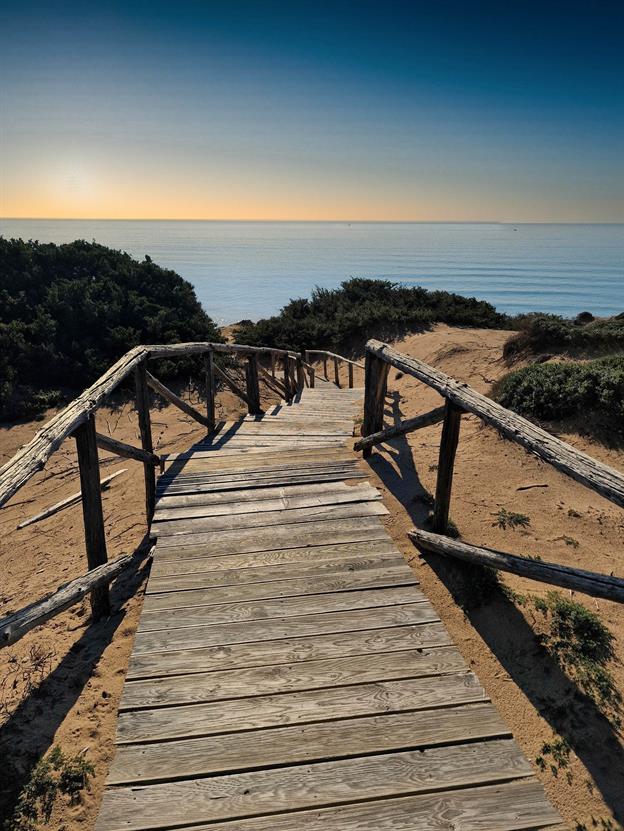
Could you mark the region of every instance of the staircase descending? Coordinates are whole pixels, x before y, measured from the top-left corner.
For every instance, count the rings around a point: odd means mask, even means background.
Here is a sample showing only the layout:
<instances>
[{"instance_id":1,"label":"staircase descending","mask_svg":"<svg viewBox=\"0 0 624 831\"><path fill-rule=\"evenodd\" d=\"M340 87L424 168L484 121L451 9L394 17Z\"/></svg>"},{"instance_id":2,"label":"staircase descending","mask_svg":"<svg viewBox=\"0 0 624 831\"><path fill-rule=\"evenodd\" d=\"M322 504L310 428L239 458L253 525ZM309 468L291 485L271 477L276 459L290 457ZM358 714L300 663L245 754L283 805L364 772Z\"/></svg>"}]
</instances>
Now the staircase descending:
<instances>
[{"instance_id":1,"label":"staircase descending","mask_svg":"<svg viewBox=\"0 0 624 831\"><path fill-rule=\"evenodd\" d=\"M452 829L476 831L549 828L561 822L514 740L455 646L381 522L386 510L346 443L361 407L362 390L343 390L321 381L263 415L228 425L186 453L171 456L158 483L158 502L151 530L158 541L119 713L116 756L109 775L96 831L190 828L196 831L362 831Z\"/></svg>"}]
</instances>

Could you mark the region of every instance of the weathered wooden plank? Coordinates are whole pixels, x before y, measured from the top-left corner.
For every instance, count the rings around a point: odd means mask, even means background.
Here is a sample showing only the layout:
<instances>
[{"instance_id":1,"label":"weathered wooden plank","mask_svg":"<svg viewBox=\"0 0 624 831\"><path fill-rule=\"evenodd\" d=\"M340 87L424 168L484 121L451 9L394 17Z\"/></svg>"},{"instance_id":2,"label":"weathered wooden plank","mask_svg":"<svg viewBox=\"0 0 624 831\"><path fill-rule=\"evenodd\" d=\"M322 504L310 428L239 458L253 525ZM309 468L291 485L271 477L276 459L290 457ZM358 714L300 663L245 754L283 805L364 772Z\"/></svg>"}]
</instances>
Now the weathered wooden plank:
<instances>
[{"instance_id":1,"label":"weathered wooden plank","mask_svg":"<svg viewBox=\"0 0 624 831\"><path fill-rule=\"evenodd\" d=\"M145 363L144 361L135 368L134 374L135 396L135 406L137 413L142 449L149 454L153 454L153 442L151 429L150 408L150 402ZM145 460L143 464L145 491L145 506L146 520L149 526L153 515L155 503L155 488L156 472L153 464Z\"/></svg>"},{"instance_id":2,"label":"weathered wooden plank","mask_svg":"<svg viewBox=\"0 0 624 831\"><path fill-rule=\"evenodd\" d=\"M379 501L382 497L377 490L367 485L335 489L321 489L305 495L301 494L277 496L254 499L212 501L207 504L198 504L174 507L162 506L157 508L153 519L154 523L190 519L194 520L225 515L231 517L239 515L266 512L301 510L326 506L335 506L363 502ZM160 526L155 526L156 532Z\"/></svg>"},{"instance_id":3,"label":"weathered wooden plank","mask_svg":"<svg viewBox=\"0 0 624 831\"><path fill-rule=\"evenodd\" d=\"M178 650L167 652L157 652L132 655L127 676L128 680L167 676L173 677L191 673L233 669L335 658L339 657L375 654L450 645L452 640L440 622L401 625L388 624L389 628L367 628L365 619L361 629L317 635L313 637L291 637L288 632L282 639L232 643L228 645L187 647L183 643ZM384 612L383 621L376 612L376 622L388 622L388 618Z\"/></svg>"},{"instance_id":4,"label":"weathered wooden plank","mask_svg":"<svg viewBox=\"0 0 624 831\"><path fill-rule=\"evenodd\" d=\"M365 391L364 414L361 432L364 437L377 433L382 429L385 401L387 386L388 364L371 352L367 352L365 363ZM365 447L363 451L364 458L370 457L371 447Z\"/></svg>"},{"instance_id":5,"label":"weathered wooden plank","mask_svg":"<svg viewBox=\"0 0 624 831\"><path fill-rule=\"evenodd\" d=\"M307 523L333 519L344 519L385 515L389 512L381 502L365 501L341 505L323 505L277 511L272 511L225 516L197 517L190 520L155 521L152 526L152 533L158 536L168 536L173 537L191 534L199 537L202 533L237 529L245 529L297 523Z\"/></svg>"},{"instance_id":6,"label":"weathered wooden plank","mask_svg":"<svg viewBox=\"0 0 624 831\"><path fill-rule=\"evenodd\" d=\"M327 687L336 687L394 679L402 679L462 672L467 668L462 656L456 648L442 647L426 650L422 649L384 654L364 655L237 670L222 671L130 682L125 684L120 710L128 710L204 702Z\"/></svg>"},{"instance_id":7,"label":"weathered wooden plank","mask_svg":"<svg viewBox=\"0 0 624 831\"><path fill-rule=\"evenodd\" d=\"M205 373L206 395L206 415L208 432L212 432L215 428L216 424L216 389L214 367L214 352L208 351L205 357Z\"/></svg>"},{"instance_id":8,"label":"weathered wooden plank","mask_svg":"<svg viewBox=\"0 0 624 831\"><path fill-rule=\"evenodd\" d=\"M395 438L425 427L433 425L439 422L444 418L445 408L439 407L421 415L403 420L399 425L390 427L362 438L354 443L353 450L358 451L383 443L387 442Z\"/></svg>"},{"instance_id":9,"label":"weathered wooden plank","mask_svg":"<svg viewBox=\"0 0 624 831\"><path fill-rule=\"evenodd\" d=\"M326 519L312 526L306 522L295 523L284 526L220 531L217 537L211 533L201 533L159 538L156 554L162 559L184 559L211 554L235 554L265 551L282 548L307 548L317 545L336 543L365 542L369 540L388 539L387 533L374 516L340 519Z\"/></svg>"},{"instance_id":10,"label":"weathered wooden plank","mask_svg":"<svg viewBox=\"0 0 624 831\"><path fill-rule=\"evenodd\" d=\"M311 573L310 569L329 567L336 566L344 559L351 562L354 557L361 558L359 562L366 562L368 557L371 562L387 558L394 559L399 555L394 543L388 539L381 538L368 541L342 544L333 543L311 547L291 548L236 554L223 553L202 557L199 553L193 558L178 559L174 560L162 558L157 554L152 564L150 582L155 581L157 586L160 578L189 575L189 579L196 574L213 574L216 580L222 571L244 574L252 570L268 568L275 569L286 569L299 568L303 575Z\"/></svg>"},{"instance_id":11,"label":"weathered wooden plank","mask_svg":"<svg viewBox=\"0 0 624 831\"><path fill-rule=\"evenodd\" d=\"M185 495L171 495L165 494L159 498L158 505L161 510L174 508L212 505L235 504L246 502L254 502L318 494L344 493L354 489L358 490L364 486L371 491L376 490L367 485L350 486L343 482L329 483L309 483L289 485L248 488L246 479L241 479L235 492L193 493Z\"/></svg>"},{"instance_id":12,"label":"weathered wooden plank","mask_svg":"<svg viewBox=\"0 0 624 831\"><path fill-rule=\"evenodd\" d=\"M263 566L253 563L252 567L233 566L219 570L210 570L210 560L205 562L203 572L201 564L190 573L184 565L168 576L161 576L152 570L146 589L146 594L223 586L235 586L256 583L290 580L301 581L305 579L309 581L309 591L316 589L316 578L332 575L346 575L383 568L400 567L407 568L405 561L398 551L390 549L390 553L377 553L373 556L318 560L308 557L307 561Z\"/></svg>"},{"instance_id":13,"label":"weathered wooden plank","mask_svg":"<svg viewBox=\"0 0 624 831\"><path fill-rule=\"evenodd\" d=\"M169 652L181 649L191 649L212 646L226 647L231 644L289 638L297 638L343 632L352 632L376 629L382 629L410 624L434 623L440 619L430 604L417 602L376 608L373 615L370 608L295 616L284 619L277 618L216 625L210 625L137 633L134 648L134 655L142 655L152 652Z\"/></svg>"},{"instance_id":14,"label":"weathered wooden plank","mask_svg":"<svg viewBox=\"0 0 624 831\"><path fill-rule=\"evenodd\" d=\"M395 711L427 709L469 703L485 702L488 698L473 673L458 674L355 685L346 687L322 689L240 699L120 713L118 722L117 743L122 744L216 734L266 727L327 721L335 718L354 717Z\"/></svg>"},{"instance_id":15,"label":"weathered wooden plank","mask_svg":"<svg viewBox=\"0 0 624 831\"><path fill-rule=\"evenodd\" d=\"M159 477L158 484L160 488L179 486L195 482L203 483L216 482L223 480L233 481L237 479L244 481L251 477L255 477L285 475L312 475L317 472L334 471L361 469L356 459L344 459L335 460L329 459L307 463L303 461L286 464L279 464L255 466L253 464L242 470L219 469L214 471L182 471L176 472L175 467L171 465L168 472Z\"/></svg>"},{"instance_id":16,"label":"weathered wooden plank","mask_svg":"<svg viewBox=\"0 0 624 831\"><path fill-rule=\"evenodd\" d=\"M531 768L513 740L500 740L453 747L436 748L294 766L284 769L259 771L192 781L155 785L141 789L127 787L105 792L98 830L143 829L158 819L167 824L179 822L181 812L186 823L210 822L237 817L277 814L309 808L397 796L430 792L432 787L439 790L514 780L531 775Z\"/></svg>"},{"instance_id":17,"label":"weathered wooden plank","mask_svg":"<svg viewBox=\"0 0 624 831\"><path fill-rule=\"evenodd\" d=\"M462 410L457 407L450 401L446 399L444 420L440 444L433 517L433 529L438 533L446 533L448 528L450 505L455 457L459 439Z\"/></svg>"},{"instance_id":18,"label":"weathered wooden plank","mask_svg":"<svg viewBox=\"0 0 624 831\"><path fill-rule=\"evenodd\" d=\"M252 621L287 618L366 608L373 609L382 606L400 605L406 603L425 603L426 599L420 590L411 585L399 586L394 587L353 591L341 591L325 594L270 598L257 600L220 602L218 598L231 593L226 588L209 590L209 594L216 598L213 606L208 599L201 605L176 608L175 614L169 614L167 610L144 608L137 631L141 633L160 631L171 631L183 628L192 628L245 621ZM180 596L174 593L170 596L172 604ZM155 595L149 605L159 604ZM410 572L405 570L411 580Z\"/></svg>"},{"instance_id":19,"label":"weathered wooden plank","mask_svg":"<svg viewBox=\"0 0 624 831\"><path fill-rule=\"evenodd\" d=\"M187 778L212 775L220 773L329 759L341 759L369 754L437 746L447 744L509 737L509 731L492 704L468 704L462 706L431 710L404 712L269 729L145 745L125 745L119 747L109 773L108 783L115 785L164 781L174 777Z\"/></svg>"},{"instance_id":20,"label":"weathered wooden plank","mask_svg":"<svg viewBox=\"0 0 624 831\"><path fill-rule=\"evenodd\" d=\"M186 414L204 426L210 428L208 419L166 386L147 371L145 373L147 384L157 393Z\"/></svg>"},{"instance_id":21,"label":"weathered wooden plank","mask_svg":"<svg viewBox=\"0 0 624 831\"><path fill-rule=\"evenodd\" d=\"M260 405L260 395L258 371L258 354L252 354L247 356L245 368L246 388L248 403L248 413L256 415L261 414L263 411Z\"/></svg>"},{"instance_id":22,"label":"weathered wooden plank","mask_svg":"<svg viewBox=\"0 0 624 831\"><path fill-rule=\"evenodd\" d=\"M168 474L172 471L187 473L201 471L206 471L210 472L225 468L229 470L244 470L252 468L275 466L276 462L284 460L276 457L275 453L264 449L260 449L254 453L239 451L222 456L206 454L202 457L195 457L191 454L174 454L164 459ZM344 447L318 448L294 451L288 454L288 460L291 465L295 465L308 462L312 463L353 461L353 457Z\"/></svg>"},{"instance_id":23,"label":"weathered wooden plank","mask_svg":"<svg viewBox=\"0 0 624 831\"><path fill-rule=\"evenodd\" d=\"M517 831L521 829L542 829L561 822L561 818L545 798L543 789L537 780L519 780L501 784L447 791L440 791L425 795L406 796L298 812L202 825L195 825L193 831L291 831L295 828L303 828L307 831L428 831L453 827L462 831Z\"/></svg>"},{"instance_id":24,"label":"weathered wooden plank","mask_svg":"<svg viewBox=\"0 0 624 831\"><path fill-rule=\"evenodd\" d=\"M265 476L249 475L244 483L246 487L250 489L254 488L287 486L310 483L335 482L366 478L367 474L354 466L343 470L336 470L311 474L300 474L296 475L288 474ZM223 479L212 482L174 485L157 488L157 496L162 497L189 494L215 493L236 490L240 489L243 482L240 478L231 480Z\"/></svg>"},{"instance_id":25,"label":"weathered wooden plank","mask_svg":"<svg viewBox=\"0 0 624 831\"><path fill-rule=\"evenodd\" d=\"M152 592L146 596L143 606L144 613L162 610L175 610L226 603L239 603L254 601L347 592L402 586L417 586L417 579L404 561L395 566L386 566L357 571L348 571L342 574L318 575L313 581L306 577L299 579L294 578L267 582L258 582L228 586L213 586L206 588Z\"/></svg>"}]
</instances>

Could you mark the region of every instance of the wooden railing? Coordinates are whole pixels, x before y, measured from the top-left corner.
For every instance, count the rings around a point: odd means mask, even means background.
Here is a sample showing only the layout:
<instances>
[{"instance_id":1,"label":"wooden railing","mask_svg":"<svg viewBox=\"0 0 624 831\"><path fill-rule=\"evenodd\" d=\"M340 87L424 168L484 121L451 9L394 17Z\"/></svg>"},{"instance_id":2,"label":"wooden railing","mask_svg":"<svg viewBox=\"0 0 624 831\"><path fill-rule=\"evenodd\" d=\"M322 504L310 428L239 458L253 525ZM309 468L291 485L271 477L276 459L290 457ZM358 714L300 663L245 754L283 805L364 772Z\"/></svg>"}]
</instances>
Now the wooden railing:
<instances>
[{"instance_id":1,"label":"wooden railing","mask_svg":"<svg viewBox=\"0 0 624 831\"><path fill-rule=\"evenodd\" d=\"M324 350L306 350L303 354L306 362L310 363L310 356L320 356L319 359L323 364L323 371L325 379L329 381L328 370L328 360L333 361L334 377L334 383L339 387L341 386L340 382L339 367L340 363L346 364L348 368L348 387L353 389L354 383L354 367L364 370L364 365L355 361L346 358L335 353Z\"/></svg>"},{"instance_id":2,"label":"wooden railing","mask_svg":"<svg viewBox=\"0 0 624 831\"><path fill-rule=\"evenodd\" d=\"M529 559L453 541L447 536L455 456L459 439L462 414L469 413L476 415L506 438L517 443L557 469L620 507L624 507L624 474L600 462L557 438L521 416L507 409L465 384L459 382L437 369L415 358L408 356L377 340L369 340L366 346L365 363L365 396L362 438L355 443L354 448L362 451L365 458L371 455L372 447L395 437L443 421L431 533L415 529L409 536L424 549L508 571L538 580L572 588L591 595L624 602L624 580L608 575L602 575ZM444 406L385 429L383 423L388 373L391 366L437 390L444 400Z\"/></svg>"},{"instance_id":3,"label":"wooden railing","mask_svg":"<svg viewBox=\"0 0 624 831\"><path fill-rule=\"evenodd\" d=\"M85 391L45 424L43 428L0 469L0 507L4 504L38 472L69 436L76 441L81 490L66 503L82 501L86 550L89 573L67 585L54 595L0 621L0 647L12 643L32 628L90 592L94 619L108 614L110 607L108 584L119 572L121 559L126 566L131 558L119 558L108 564L102 505L98 447L123 457L141 462L144 468L146 517L148 525L154 513L156 486L156 469L161 463L153 448L148 388L152 390L212 432L216 425L215 411L216 381L220 380L245 402L250 414L261 414L260 377L268 378L273 391L289 400L302 390L308 373L308 383L314 384L314 370L304 364L301 354L285 350L217 343L202 342L165 345L138 346L127 353ZM192 355L205 357L206 414L202 413L182 399L149 372L148 363L155 359L187 357ZM95 411L114 390L131 376L133 377L141 447L136 447L96 432ZM229 376L228 371L215 364L215 355L239 356L245 360L245 390ZM264 370L259 363L262 357L270 357L271 373ZM281 361L284 380L277 379L276 370Z\"/></svg>"}]
</instances>

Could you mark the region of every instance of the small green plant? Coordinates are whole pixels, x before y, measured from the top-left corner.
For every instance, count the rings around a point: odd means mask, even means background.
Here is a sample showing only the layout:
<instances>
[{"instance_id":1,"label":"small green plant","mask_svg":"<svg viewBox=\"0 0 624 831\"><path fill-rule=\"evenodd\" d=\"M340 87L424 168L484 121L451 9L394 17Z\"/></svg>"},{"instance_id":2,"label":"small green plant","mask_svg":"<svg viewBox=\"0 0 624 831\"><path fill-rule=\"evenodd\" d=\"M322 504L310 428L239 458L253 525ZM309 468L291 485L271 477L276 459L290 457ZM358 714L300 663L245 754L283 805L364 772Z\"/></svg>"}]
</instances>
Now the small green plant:
<instances>
[{"instance_id":1,"label":"small green plant","mask_svg":"<svg viewBox=\"0 0 624 831\"><path fill-rule=\"evenodd\" d=\"M616 724L620 724L618 712L621 701L621 696L607 667L614 656L613 645L614 637L598 616L581 604L564 597L558 591L549 591L545 598L533 597L534 608L544 616L547 628L540 636L541 642L575 680L584 692L602 708L610 712Z\"/></svg>"},{"instance_id":2,"label":"small green plant","mask_svg":"<svg viewBox=\"0 0 624 831\"><path fill-rule=\"evenodd\" d=\"M500 508L497 513L491 514L495 517L495 521L491 524L505 530L510 529L514 530L519 527L525 528L530 525L530 518L525 514L509 511L505 508Z\"/></svg>"},{"instance_id":3,"label":"small green plant","mask_svg":"<svg viewBox=\"0 0 624 831\"><path fill-rule=\"evenodd\" d=\"M560 770L569 766L570 747L565 739L559 737L550 742L545 742L542 746L540 755L534 760L541 770L546 770L546 757L550 757L552 761L550 764L550 769L554 776L558 776Z\"/></svg>"},{"instance_id":4,"label":"small green plant","mask_svg":"<svg viewBox=\"0 0 624 831\"><path fill-rule=\"evenodd\" d=\"M562 539L566 545L571 547L575 549L575 550L579 548L580 544L575 538L566 535L562 535Z\"/></svg>"},{"instance_id":5,"label":"small green plant","mask_svg":"<svg viewBox=\"0 0 624 831\"><path fill-rule=\"evenodd\" d=\"M89 779L95 772L93 765L81 754L70 756L64 754L60 747L55 746L47 755L38 761L31 773L29 780L20 792L13 815L5 824L4 831L38 831L42 823L48 823L57 799L60 795L66 796L71 804L79 803L81 793L88 785Z\"/></svg>"}]
</instances>

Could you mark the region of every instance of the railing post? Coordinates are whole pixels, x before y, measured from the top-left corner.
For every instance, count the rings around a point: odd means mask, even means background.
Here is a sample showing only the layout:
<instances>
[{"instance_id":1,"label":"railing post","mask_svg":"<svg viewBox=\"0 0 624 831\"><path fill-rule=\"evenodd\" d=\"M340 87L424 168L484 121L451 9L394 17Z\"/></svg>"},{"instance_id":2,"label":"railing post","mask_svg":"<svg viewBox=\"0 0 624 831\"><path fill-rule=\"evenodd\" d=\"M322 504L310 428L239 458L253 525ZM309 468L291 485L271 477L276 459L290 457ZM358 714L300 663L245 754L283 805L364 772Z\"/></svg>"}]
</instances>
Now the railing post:
<instances>
[{"instance_id":1,"label":"railing post","mask_svg":"<svg viewBox=\"0 0 624 831\"><path fill-rule=\"evenodd\" d=\"M288 354L284 354L284 376L285 398L286 402L290 402L292 398L291 378L290 373L290 358Z\"/></svg>"},{"instance_id":2,"label":"railing post","mask_svg":"<svg viewBox=\"0 0 624 831\"><path fill-rule=\"evenodd\" d=\"M349 362L348 367L348 385L349 389L352 389L354 385L354 375L353 364Z\"/></svg>"},{"instance_id":3,"label":"railing post","mask_svg":"<svg viewBox=\"0 0 624 831\"><path fill-rule=\"evenodd\" d=\"M263 413L260 403L260 398L258 364L258 357L255 353L247 356L246 371L246 389L248 400L248 411L250 415L258 415Z\"/></svg>"},{"instance_id":4,"label":"railing post","mask_svg":"<svg viewBox=\"0 0 624 831\"><path fill-rule=\"evenodd\" d=\"M310 369L308 370L309 382L310 389L315 388L315 372L314 368L310 365Z\"/></svg>"},{"instance_id":5,"label":"railing post","mask_svg":"<svg viewBox=\"0 0 624 831\"><path fill-rule=\"evenodd\" d=\"M323 375L325 376L325 380L329 382L329 376L327 373L327 355L323 355Z\"/></svg>"},{"instance_id":6,"label":"railing post","mask_svg":"<svg viewBox=\"0 0 624 831\"><path fill-rule=\"evenodd\" d=\"M214 364L214 353L212 350L207 353L205 361L206 393L206 402L208 426L208 432L211 433L214 431L216 423L215 406L215 387Z\"/></svg>"},{"instance_id":7,"label":"railing post","mask_svg":"<svg viewBox=\"0 0 624 831\"><path fill-rule=\"evenodd\" d=\"M90 570L107 563L107 554L101 492L98 453L96 439L95 417L90 413L86 422L77 428L74 435L76 441L80 476L87 562ZM97 620L110 614L110 602L108 585L102 585L92 589L90 597L93 618Z\"/></svg>"},{"instance_id":8,"label":"railing post","mask_svg":"<svg viewBox=\"0 0 624 831\"><path fill-rule=\"evenodd\" d=\"M136 405L142 446L146 452L153 453L153 448L149 404L149 395L147 381L147 372L145 366L142 362L135 370ZM149 526L153 517L155 505L155 480L156 474L153 464L144 463L144 467L146 518Z\"/></svg>"},{"instance_id":9,"label":"railing post","mask_svg":"<svg viewBox=\"0 0 624 831\"><path fill-rule=\"evenodd\" d=\"M297 355L296 360L297 385L300 392L304 389L305 385L303 364L301 355Z\"/></svg>"},{"instance_id":10,"label":"railing post","mask_svg":"<svg viewBox=\"0 0 624 831\"><path fill-rule=\"evenodd\" d=\"M336 386L340 388L339 365L339 361L337 357L333 357L334 369L334 381Z\"/></svg>"},{"instance_id":11,"label":"railing post","mask_svg":"<svg viewBox=\"0 0 624 831\"><path fill-rule=\"evenodd\" d=\"M362 437L378 432L382 429L389 364L367 351L365 362L365 384L364 407L364 416L361 431ZM368 447L363 450L363 457L368 458L371 454L372 448Z\"/></svg>"},{"instance_id":12,"label":"railing post","mask_svg":"<svg viewBox=\"0 0 624 831\"><path fill-rule=\"evenodd\" d=\"M462 410L446 398L445 405L445 412L441 438L432 526L435 533L446 534L448 530L448 524L455 456L459 438Z\"/></svg>"},{"instance_id":13,"label":"railing post","mask_svg":"<svg viewBox=\"0 0 624 831\"><path fill-rule=\"evenodd\" d=\"M273 351L270 353L271 369L271 375L274 380L276 377L276 357L274 352Z\"/></svg>"}]
</instances>

